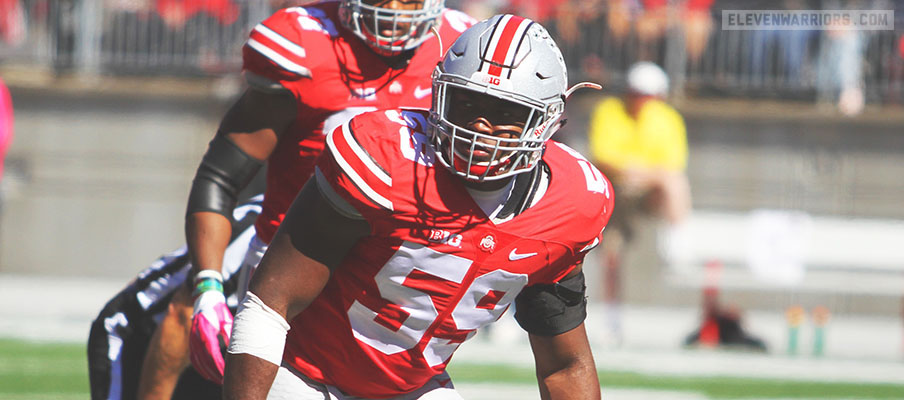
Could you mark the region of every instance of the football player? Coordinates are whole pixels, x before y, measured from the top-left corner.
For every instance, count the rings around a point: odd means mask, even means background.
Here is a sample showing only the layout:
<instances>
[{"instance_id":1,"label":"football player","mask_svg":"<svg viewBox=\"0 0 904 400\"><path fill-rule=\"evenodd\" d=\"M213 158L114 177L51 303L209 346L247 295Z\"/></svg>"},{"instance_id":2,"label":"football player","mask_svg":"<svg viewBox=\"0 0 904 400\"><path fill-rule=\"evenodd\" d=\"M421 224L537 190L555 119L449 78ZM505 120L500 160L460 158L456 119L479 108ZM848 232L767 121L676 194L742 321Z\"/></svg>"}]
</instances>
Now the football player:
<instances>
[{"instance_id":1,"label":"football player","mask_svg":"<svg viewBox=\"0 0 904 400\"><path fill-rule=\"evenodd\" d=\"M430 74L446 49L474 20L463 13L445 8L443 0L346 0L325 2L280 10L255 27L243 49L243 71L249 87L224 117L199 166L188 202L185 228L192 270L185 289L177 291L151 340L142 368L137 398L170 398L180 373L189 363L189 343L192 364L202 376L216 382L222 381L223 361L221 351L229 341L232 317L226 303L223 282L224 252L232 236L232 214L238 193L266 163L266 190L261 213L255 223L256 234L244 259L243 274L254 267L275 232L293 198L313 172L314 160L324 148L324 133L362 111L407 106L429 108L431 86ZM236 285L241 292L243 282Z\"/></svg>"},{"instance_id":2,"label":"football player","mask_svg":"<svg viewBox=\"0 0 904 400\"><path fill-rule=\"evenodd\" d=\"M228 344L232 321L222 289L221 267L224 251L230 236L230 217L236 195L267 161L267 179L262 211L255 224L256 234L245 260L247 274L256 265L298 191L312 174L315 159L323 149L325 132L359 112L403 106L429 107L430 81L429 75L444 51L441 43L449 44L474 21L462 13L445 9L442 0L344 0L283 9L255 27L243 49L245 78L251 87L225 116L218 133L211 142L194 179L187 207L186 232L188 247L194 268L193 313L190 342L192 364L203 377L222 382L223 362L221 347Z\"/></svg>"},{"instance_id":3,"label":"football player","mask_svg":"<svg viewBox=\"0 0 904 400\"><path fill-rule=\"evenodd\" d=\"M191 267L186 246L181 247L160 257L139 273L137 277L105 304L92 324L89 335L88 348L90 392L92 400L125 399L135 399L142 365L152 335L172 304L170 300L177 291L183 290ZM251 239L255 234L253 223L260 212L262 196L258 195L237 206L233 213L232 240L225 252L223 265L224 289L231 309L242 299L237 297L238 272ZM167 398L200 400L221 398L220 386L205 379L189 368L180 375L178 370L168 372L174 380L178 377L178 383ZM183 358L187 357L187 342L183 347ZM189 312L183 325L188 326Z\"/></svg>"},{"instance_id":4,"label":"football player","mask_svg":"<svg viewBox=\"0 0 904 400\"><path fill-rule=\"evenodd\" d=\"M549 139L561 125L566 98L578 87L599 85L584 83L567 88L566 67L558 47L541 24L515 15L498 15L467 30L456 40L434 72L431 110L397 109L362 113L331 132L315 172L294 201L254 275L236 317L228 351L223 391L225 399L361 399L460 399L444 369L457 347L516 303L515 318L528 333L535 359L541 395L545 399L600 399L599 384L583 322L586 315L585 285L581 265L586 253L600 242L614 202L609 181L578 152Z\"/></svg>"}]
</instances>

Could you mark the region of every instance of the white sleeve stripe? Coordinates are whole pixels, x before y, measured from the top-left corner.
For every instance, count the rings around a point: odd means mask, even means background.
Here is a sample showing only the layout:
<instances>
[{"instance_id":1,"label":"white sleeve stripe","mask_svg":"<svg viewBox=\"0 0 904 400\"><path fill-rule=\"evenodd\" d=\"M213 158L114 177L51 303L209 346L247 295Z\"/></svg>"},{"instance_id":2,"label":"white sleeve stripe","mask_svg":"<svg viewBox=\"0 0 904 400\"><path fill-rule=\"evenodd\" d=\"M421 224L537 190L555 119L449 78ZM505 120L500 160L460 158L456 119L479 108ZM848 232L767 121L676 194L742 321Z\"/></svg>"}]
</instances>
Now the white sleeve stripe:
<instances>
[{"instance_id":1,"label":"white sleeve stripe","mask_svg":"<svg viewBox=\"0 0 904 400\"><path fill-rule=\"evenodd\" d=\"M342 125L342 132L350 148L375 176L388 186L392 185L391 177L383 171L361 147L354 138L350 131L349 125L347 123Z\"/></svg>"},{"instance_id":2,"label":"white sleeve stripe","mask_svg":"<svg viewBox=\"0 0 904 400\"><path fill-rule=\"evenodd\" d=\"M260 33L288 51L298 56L303 58L306 56L306 52L304 48L287 39L281 35L262 24L258 24L253 30Z\"/></svg>"},{"instance_id":3,"label":"white sleeve stripe","mask_svg":"<svg viewBox=\"0 0 904 400\"><path fill-rule=\"evenodd\" d=\"M288 71L304 76L311 76L310 70L289 60L275 51L257 41L252 38L249 38L247 44L250 47Z\"/></svg>"},{"instance_id":4,"label":"white sleeve stripe","mask_svg":"<svg viewBox=\"0 0 904 400\"><path fill-rule=\"evenodd\" d=\"M393 210L393 206L391 201L378 193L365 182L342 156L338 150L334 142L334 137L335 131L327 136L327 143L335 159L341 168L371 201L389 210Z\"/></svg>"}]
</instances>

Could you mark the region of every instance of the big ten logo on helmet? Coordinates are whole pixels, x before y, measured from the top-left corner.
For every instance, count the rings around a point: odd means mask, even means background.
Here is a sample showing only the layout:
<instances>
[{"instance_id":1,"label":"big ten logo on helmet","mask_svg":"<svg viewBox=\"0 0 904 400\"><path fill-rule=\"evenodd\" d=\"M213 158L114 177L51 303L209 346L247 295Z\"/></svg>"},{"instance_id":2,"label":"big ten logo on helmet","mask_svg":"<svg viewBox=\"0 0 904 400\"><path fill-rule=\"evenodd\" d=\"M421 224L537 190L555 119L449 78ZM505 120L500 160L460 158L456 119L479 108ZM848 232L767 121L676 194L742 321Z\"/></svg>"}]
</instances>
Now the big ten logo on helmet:
<instances>
[{"instance_id":1,"label":"big ten logo on helmet","mask_svg":"<svg viewBox=\"0 0 904 400\"><path fill-rule=\"evenodd\" d=\"M484 83L493 84L491 85L499 86L501 83L501 79L498 77L486 75L483 78Z\"/></svg>"},{"instance_id":2,"label":"big ten logo on helmet","mask_svg":"<svg viewBox=\"0 0 904 400\"><path fill-rule=\"evenodd\" d=\"M428 236L428 241L434 243L444 244L455 247L460 248L463 237L458 234L453 234L448 231L440 229L431 229Z\"/></svg>"},{"instance_id":3,"label":"big ten logo on helmet","mask_svg":"<svg viewBox=\"0 0 904 400\"><path fill-rule=\"evenodd\" d=\"M473 73L472 77L472 81L494 86L499 88L499 89L511 91L514 85L511 80L501 77L478 71Z\"/></svg>"}]
</instances>

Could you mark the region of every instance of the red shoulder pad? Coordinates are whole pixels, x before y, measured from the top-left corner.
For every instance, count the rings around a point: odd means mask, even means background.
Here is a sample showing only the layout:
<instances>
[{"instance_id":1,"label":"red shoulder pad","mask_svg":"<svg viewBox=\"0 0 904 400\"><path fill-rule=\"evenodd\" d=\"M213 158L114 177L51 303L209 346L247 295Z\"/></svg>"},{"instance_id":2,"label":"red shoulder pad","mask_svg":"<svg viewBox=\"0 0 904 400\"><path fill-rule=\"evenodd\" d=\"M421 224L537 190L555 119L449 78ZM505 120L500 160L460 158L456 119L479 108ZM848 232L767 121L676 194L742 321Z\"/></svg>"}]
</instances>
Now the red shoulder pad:
<instances>
[{"instance_id":1,"label":"red shoulder pad","mask_svg":"<svg viewBox=\"0 0 904 400\"><path fill-rule=\"evenodd\" d=\"M255 26L243 48L243 70L281 84L294 81L304 77L311 77L313 68L317 65L317 54L324 54L323 47L328 45L328 39L339 34L332 15L334 10L328 7L315 5L310 7L293 7L281 10Z\"/></svg>"},{"instance_id":2,"label":"red shoulder pad","mask_svg":"<svg viewBox=\"0 0 904 400\"><path fill-rule=\"evenodd\" d=\"M427 161L415 155L418 149L416 137L423 137L427 124L427 115L425 111L392 109L361 113L334 130L326 137L326 149L317 166L335 191L348 201L363 215L375 212L394 211L393 197L392 174L400 165L410 165L411 161L423 163Z\"/></svg>"},{"instance_id":3,"label":"red shoulder pad","mask_svg":"<svg viewBox=\"0 0 904 400\"><path fill-rule=\"evenodd\" d=\"M326 138L326 149L318 164L318 166L335 191L340 194L364 215L377 210L392 211L394 207L391 199L392 181L391 172L394 154L398 154L399 142L399 127L397 122L390 119L387 114L399 114L396 110L368 112L358 115L335 129Z\"/></svg>"},{"instance_id":4,"label":"red shoulder pad","mask_svg":"<svg viewBox=\"0 0 904 400\"><path fill-rule=\"evenodd\" d=\"M545 159L552 169L560 169L558 176L567 176L569 179L561 179L550 188L556 191L552 195L567 193L568 199L559 204L566 204L564 220L575 221L567 231L569 235L568 242L575 254L582 258L584 254L599 244L602 239L602 232L611 217L614 203L614 193L610 182L599 170L580 153L561 143L550 141Z\"/></svg>"}]
</instances>

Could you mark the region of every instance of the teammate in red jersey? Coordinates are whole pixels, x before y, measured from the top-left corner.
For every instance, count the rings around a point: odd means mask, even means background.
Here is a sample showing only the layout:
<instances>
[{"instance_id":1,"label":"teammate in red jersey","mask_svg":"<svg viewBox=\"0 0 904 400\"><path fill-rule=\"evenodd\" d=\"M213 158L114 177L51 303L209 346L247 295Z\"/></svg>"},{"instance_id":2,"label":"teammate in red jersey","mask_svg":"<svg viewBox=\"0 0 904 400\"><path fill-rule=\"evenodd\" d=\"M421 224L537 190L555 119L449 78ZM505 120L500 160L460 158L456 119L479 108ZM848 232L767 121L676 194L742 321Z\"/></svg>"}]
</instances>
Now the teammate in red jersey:
<instances>
[{"instance_id":1,"label":"teammate in red jersey","mask_svg":"<svg viewBox=\"0 0 904 400\"><path fill-rule=\"evenodd\" d=\"M599 385L583 322L586 315L585 285L581 265L585 254L599 243L614 202L608 180L579 153L549 139L560 126L567 96L584 83L568 88L566 70L560 51L544 27L526 18L500 14L466 30L450 49L433 74L433 103L430 110L397 109L362 113L331 132L314 174L294 201L254 275L236 318L227 358L224 391L225 399L331 398L460 399L444 369L458 346L501 316L513 302L517 304L515 318L529 334L543 399L600 398Z\"/></svg>"},{"instance_id":2,"label":"teammate in red jersey","mask_svg":"<svg viewBox=\"0 0 904 400\"><path fill-rule=\"evenodd\" d=\"M244 72L249 88L223 118L218 131L205 154L192 185L186 217L186 237L193 267L194 284L176 294L166 317L154 335L143 368L139 398L167 398L174 388L176 373L188 365L189 343L192 363L203 376L214 381L222 381L223 360L221 350L229 341L232 319L224 298L221 271L224 251L230 239L232 211L237 195L266 162L267 166L266 189L262 212L255 224L257 235L250 247L242 271L253 269L275 232L293 198L313 172L314 160L323 150L324 133L360 112L404 106L428 108L430 99L430 73L449 44L474 21L465 14L444 8L443 0L342 0L282 9L255 27L243 49Z\"/></svg>"}]
</instances>

